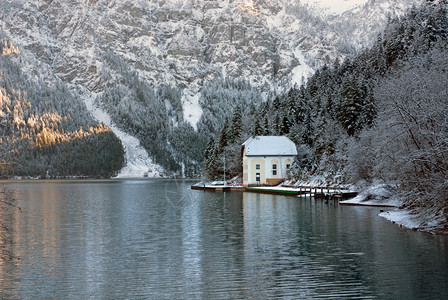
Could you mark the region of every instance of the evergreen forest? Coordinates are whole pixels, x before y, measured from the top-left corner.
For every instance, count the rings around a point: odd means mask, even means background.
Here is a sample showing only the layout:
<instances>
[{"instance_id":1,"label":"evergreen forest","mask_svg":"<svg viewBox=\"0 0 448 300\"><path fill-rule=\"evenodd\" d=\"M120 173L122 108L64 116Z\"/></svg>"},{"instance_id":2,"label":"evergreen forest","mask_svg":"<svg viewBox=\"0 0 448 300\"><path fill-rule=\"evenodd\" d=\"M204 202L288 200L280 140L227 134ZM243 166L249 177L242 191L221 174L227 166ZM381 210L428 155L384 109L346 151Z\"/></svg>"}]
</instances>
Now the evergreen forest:
<instances>
[{"instance_id":1,"label":"evergreen forest","mask_svg":"<svg viewBox=\"0 0 448 300\"><path fill-rule=\"evenodd\" d=\"M166 175L170 176L183 175L187 177L201 177L204 161L204 153L208 141L214 138L225 122L227 114L231 114L238 105L244 113L253 112L262 98L262 93L246 81L220 77L203 84L199 101L200 107L203 113L195 128L184 118L182 102L182 88L169 85L154 86L141 79L138 73L130 70L129 66L121 59L112 53L108 53L106 58L114 74L103 74L104 78L115 83L103 93L96 98L96 103L104 109L121 129L138 138L141 144L147 151L153 161L164 168Z\"/></svg>"},{"instance_id":2,"label":"evergreen forest","mask_svg":"<svg viewBox=\"0 0 448 300\"><path fill-rule=\"evenodd\" d=\"M61 178L68 177L109 177L115 175L122 167L124 163L124 151L121 142L109 128L102 124L95 121L80 98L73 95L64 83L57 81L52 84L47 83L41 78L30 78L12 58L20 55L20 50L12 42L2 38L0 48L0 176L5 177Z\"/></svg>"},{"instance_id":3,"label":"evergreen forest","mask_svg":"<svg viewBox=\"0 0 448 300\"><path fill-rule=\"evenodd\" d=\"M296 179L305 180L318 176L329 182L355 183L359 186L368 186L381 182L405 201L405 206L416 212L424 211L429 219L442 218L443 223L448 221L448 13L446 1L429 2L420 8L412 7L405 16L390 19L384 32L378 36L373 46L342 62L336 61L332 66L324 65L301 87L293 87L286 92L260 104L257 108L246 113L238 106L224 121L220 131L208 144L205 153L205 173L210 178L223 178L223 161L225 156L227 163L226 173L228 177L240 175L241 171L241 154L237 149L248 136L265 135L287 135L297 144L299 155L294 164L294 175Z\"/></svg>"}]
</instances>

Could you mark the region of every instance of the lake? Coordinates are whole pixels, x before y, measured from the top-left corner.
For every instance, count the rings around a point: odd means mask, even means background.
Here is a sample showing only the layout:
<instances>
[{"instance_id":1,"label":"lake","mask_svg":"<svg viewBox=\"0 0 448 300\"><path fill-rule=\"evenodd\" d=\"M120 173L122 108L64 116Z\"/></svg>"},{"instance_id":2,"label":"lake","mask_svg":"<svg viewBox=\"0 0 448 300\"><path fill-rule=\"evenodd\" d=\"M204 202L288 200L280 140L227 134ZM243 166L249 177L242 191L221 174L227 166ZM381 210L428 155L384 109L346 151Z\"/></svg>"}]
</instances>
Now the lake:
<instances>
[{"instance_id":1,"label":"lake","mask_svg":"<svg viewBox=\"0 0 448 300\"><path fill-rule=\"evenodd\" d=\"M399 299L448 299L448 238L403 229L378 216L379 208L340 206L317 199L299 199L295 197L244 193L216 193L190 190L193 181L141 179L137 180L105 180L4 182L4 188L12 191L20 209L13 209L3 217L3 222L11 225L12 234L0 229L1 236L8 237L8 242L2 244L3 259L0 259L0 298L15 299L39 299L46 298L69 299L267 299L275 298L292 299Z\"/></svg>"}]
</instances>

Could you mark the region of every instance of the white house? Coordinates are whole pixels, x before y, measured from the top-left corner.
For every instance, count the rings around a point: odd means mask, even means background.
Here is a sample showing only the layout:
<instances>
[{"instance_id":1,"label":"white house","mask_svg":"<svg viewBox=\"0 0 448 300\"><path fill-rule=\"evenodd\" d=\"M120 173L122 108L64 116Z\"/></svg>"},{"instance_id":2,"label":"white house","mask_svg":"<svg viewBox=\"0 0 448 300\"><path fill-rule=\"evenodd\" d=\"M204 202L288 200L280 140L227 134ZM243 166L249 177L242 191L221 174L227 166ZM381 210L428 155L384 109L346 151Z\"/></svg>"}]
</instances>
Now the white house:
<instances>
[{"instance_id":1,"label":"white house","mask_svg":"<svg viewBox=\"0 0 448 300\"><path fill-rule=\"evenodd\" d=\"M243 185L247 187L253 185L276 185L283 181L288 177L290 168L295 157L298 153L295 144L288 138L284 136L256 136L250 138L242 144L243 170Z\"/></svg>"}]
</instances>

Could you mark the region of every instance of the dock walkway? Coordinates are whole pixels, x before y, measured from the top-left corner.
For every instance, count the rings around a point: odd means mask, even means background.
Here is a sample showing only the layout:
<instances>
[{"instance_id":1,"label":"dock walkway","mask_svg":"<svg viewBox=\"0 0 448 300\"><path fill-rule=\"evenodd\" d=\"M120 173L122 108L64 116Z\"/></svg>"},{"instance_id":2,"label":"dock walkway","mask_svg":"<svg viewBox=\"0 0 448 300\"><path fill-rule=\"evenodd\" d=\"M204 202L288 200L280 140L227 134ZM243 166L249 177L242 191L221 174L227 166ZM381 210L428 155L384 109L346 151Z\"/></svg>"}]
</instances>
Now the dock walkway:
<instances>
[{"instance_id":1,"label":"dock walkway","mask_svg":"<svg viewBox=\"0 0 448 300\"><path fill-rule=\"evenodd\" d=\"M195 185L191 186L192 191L193 190L213 191L214 192L244 192L248 190L244 187L240 186L233 186L227 185L225 186L221 185L215 186L217 185Z\"/></svg>"},{"instance_id":2,"label":"dock walkway","mask_svg":"<svg viewBox=\"0 0 448 300\"><path fill-rule=\"evenodd\" d=\"M357 192L352 191L344 187L326 187L320 186L316 187L306 186L297 186L293 187L277 186L269 187L271 186L248 187L224 185L215 185L198 184L191 186L191 189L198 190L220 192L251 192L268 194L296 196L301 197L305 197L323 198L333 200L339 200L351 198L356 196Z\"/></svg>"},{"instance_id":3,"label":"dock walkway","mask_svg":"<svg viewBox=\"0 0 448 300\"><path fill-rule=\"evenodd\" d=\"M255 192L268 194L287 195L296 195L299 197L305 197L323 198L333 200L338 200L351 198L356 196L357 192L349 190L348 188L342 187L329 187L318 186L314 187L310 186L303 186L287 187L277 186L275 187L249 187L246 189L250 192Z\"/></svg>"}]
</instances>

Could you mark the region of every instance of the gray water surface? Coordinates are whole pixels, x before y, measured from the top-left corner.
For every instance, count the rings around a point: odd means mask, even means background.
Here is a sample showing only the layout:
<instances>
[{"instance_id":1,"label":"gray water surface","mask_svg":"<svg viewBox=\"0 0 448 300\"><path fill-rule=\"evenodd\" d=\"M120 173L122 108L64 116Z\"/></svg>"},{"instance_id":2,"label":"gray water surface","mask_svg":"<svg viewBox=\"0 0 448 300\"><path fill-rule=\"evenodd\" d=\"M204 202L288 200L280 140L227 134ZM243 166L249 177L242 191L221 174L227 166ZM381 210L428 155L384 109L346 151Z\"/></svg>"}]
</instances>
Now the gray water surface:
<instances>
[{"instance_id":1,"label":"gray water surface","mask_svg":"<svg viewBox=\"0 0 448 300\"><path fill-rule=\"evenodd\" d=\"M0 259L0 298L21 299L38 299L47 298L70 299L310 299L364 298L369 299L448 299L448 238L403 229L377 216L379 208L340 206L312 199L245 193L213 193L190 190L191 181L167 180L108 180L102 181L52 181L5 184L6 188L14 191L14 196L21 211L15 210L6 216L13 229L11 242L4 245L5 251L12 254L12 259Z\"/></svg>"}]
</instances>

